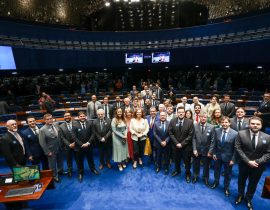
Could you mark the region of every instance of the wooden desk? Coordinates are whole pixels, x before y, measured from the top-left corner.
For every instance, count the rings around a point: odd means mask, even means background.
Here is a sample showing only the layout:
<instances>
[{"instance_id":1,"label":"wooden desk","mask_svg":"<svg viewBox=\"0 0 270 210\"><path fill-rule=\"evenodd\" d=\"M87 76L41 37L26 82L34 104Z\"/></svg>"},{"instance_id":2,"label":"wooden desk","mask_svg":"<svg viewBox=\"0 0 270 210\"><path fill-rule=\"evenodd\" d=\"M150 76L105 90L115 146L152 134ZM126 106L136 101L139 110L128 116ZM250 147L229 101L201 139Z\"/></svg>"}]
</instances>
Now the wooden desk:
<instances>
[{"instance_id":1,"label":"wooden desk","mask_svg":"<svg viewBox=\"0 0 270 210\"><path fill-rule=\"evenodd\" d=\"M53 189L55 188L53 180L53 172L50 170L43 170L45 171L41 171L41 178L40 180L36 180L30 183L13 184L9 185L1 186L0 199L0 203L7 203L18 202L34 200L38 200L42 195L45 191L47 189ZM19 196L7 198L4 197L8 190L11 189L15 189L19 188L28 187L35 185L36 184L42 184L42 188L37 192L32 193L34 194L29 195Z\"/></svg>"}]
</instances>

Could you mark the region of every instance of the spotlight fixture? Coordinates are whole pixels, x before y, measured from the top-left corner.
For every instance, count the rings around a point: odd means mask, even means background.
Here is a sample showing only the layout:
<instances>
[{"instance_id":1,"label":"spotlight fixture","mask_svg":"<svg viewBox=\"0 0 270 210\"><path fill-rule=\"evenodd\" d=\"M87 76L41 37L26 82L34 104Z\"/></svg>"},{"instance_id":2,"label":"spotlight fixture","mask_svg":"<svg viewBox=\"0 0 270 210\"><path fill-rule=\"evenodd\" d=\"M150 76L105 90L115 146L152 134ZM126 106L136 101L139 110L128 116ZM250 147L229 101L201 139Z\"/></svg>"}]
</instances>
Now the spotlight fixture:
<instances>
[{"instance_id":1,"label":"spotlight fixture","mask_svg":"<svg viewBox=\"0 0 270 210\"><path fill-rule=\"evenodd\" d=\"M110 2L105 2L105 6L108 7L110 6Z\"/></svg>"},{"instance_id":2,"label":"spotlight fixture","mask_svg":"<svg viewBox=\"0 0 270 210\"><path fill-rule=\"evenodd\" d=\"M264 67L260 66L257 66L257 69L262 69Z\"/></svg>"}]
</instances>

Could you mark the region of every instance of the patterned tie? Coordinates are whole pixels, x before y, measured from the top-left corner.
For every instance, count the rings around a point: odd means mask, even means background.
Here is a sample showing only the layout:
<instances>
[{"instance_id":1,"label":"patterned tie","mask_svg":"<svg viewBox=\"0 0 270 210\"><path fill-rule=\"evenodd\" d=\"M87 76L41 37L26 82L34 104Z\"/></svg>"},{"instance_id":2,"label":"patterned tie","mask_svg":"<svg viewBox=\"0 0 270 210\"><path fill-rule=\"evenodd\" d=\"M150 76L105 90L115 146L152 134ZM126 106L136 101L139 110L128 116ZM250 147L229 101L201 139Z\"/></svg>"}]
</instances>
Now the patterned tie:
<instances>
[{"instance_id":1,"label":"patterned tie","mask_svg":"<svg viewBox=\"0 0 270 210\"><path fill-rule=\"evenodd\" d=\"M71 123L67 123L67 127L70 132L71 132L72 128L70 124Z\"/></svg>"}]
</instances>

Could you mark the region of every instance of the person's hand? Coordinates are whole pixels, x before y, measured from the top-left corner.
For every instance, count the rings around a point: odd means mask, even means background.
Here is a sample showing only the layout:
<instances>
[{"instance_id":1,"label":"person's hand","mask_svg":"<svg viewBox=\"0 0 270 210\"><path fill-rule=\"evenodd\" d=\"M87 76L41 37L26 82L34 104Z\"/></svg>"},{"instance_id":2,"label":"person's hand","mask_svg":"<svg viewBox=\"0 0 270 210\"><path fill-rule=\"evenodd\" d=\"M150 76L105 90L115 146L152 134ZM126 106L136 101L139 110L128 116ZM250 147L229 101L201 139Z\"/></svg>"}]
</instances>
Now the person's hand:
<instances>
[{"instance_id":1,"label":"person's hand","mask_svg":"<svg viewBox=\"0 0 270 210\"><path fill-rule=\"evenodd\" d=\"M213 155L213 156L214 161L218 160L217 159L216 155Z\"/></svg>"},{"instance_id":2,"label":"person's hand","mask_svg":"<svg viewBox=\"0 0 270 210\"><path fill-rule=\"evenodd\" d=\"M166 141L162 141L161 144L161 146L165 147L167 145Z\"/></svg>"},{"instance_id":3,"label":"person's hand","mask_svg":"<svg viewBox=\"0 0 270 210\"><path fill-rule=\"evenodd\" d=\"M33 156L29 156L29 158L27 158L31 161L34 161Z\"/></svg>"},{"instance_id":4,"label":"person's hand","mask_svg":"<svg viewBox=\"0 0 270 210\"><path fill-rule=\"evenodd\" d=\"M198 153L197 150L194 150L193 153L195 157L198 157Z\"/></svg>"},{"instance_id":5,"label":"person's hand","mask_svg":"<svg viewBox=\"0 0 270 210\"><path fill-rule=\"evenodd\" d=\"M86 148L91 144L88 142L84 144L80 147L82 148Z\"/></svg>"},{"instance_id":6,"label":"person's hand","mask_svg":"<svg viewBox=\"0 0 270 210\"><path fill-rule=\"evenodd\" d=\"M179 144L176 144L177 149L178 148L182 148L182 147L181 143L177 143Z\"/></svg>"},{"instance_id":7,"label":"person's hand","mask_svg":"<svg viewBox=\"0 0 270 210\"><path fill-rule=\"evenodd\" d=\"M76 148L75 147L75 142L74 142L70 144L69 143L69 147L72 149Z\"/></svg>"},{"instance_id":8,"label":"person's hand","mask_svg":"<svg viewBox=\"0 0 270 210\"><path fill-rule=\"evenodd\" d=\"M211 158L213 156L211 155L213 154L209 153L208 152L207 157Z\"/></svg>"},{"instance_id":9,"label":"person's hand","mask_svg":"<svg viewBox=\"0 0 270 210\"><path fill-rule=\"evenodd\" d=\"M142 133L138 133L137 137L138 135L138 138L141 138L143 134Z\"/></svg>"},{"instance_id":10,"label":"person's hand","mask_svg":"<svg viewBox=\"0 0 270 210\"><path fill-rule=\"evenodd\" d=\"M229 167L230 166L234 165L234 161L231 160L229 163Z\"/></svg>"},{"instance_id":11,"label":"person's hand","mask_svg":"<svg viewBox=\"0 0 270 210\"><path fill-rule=\"evenodd\" d=\"M257 162L253 161L249 161L248 164L250 167L254 168L258 168L259 164Z\"/></svg>"},{"instance_id":12,"label":"person's hand","mask_svg":"<svg viewBox=\"0 0 270 210\"><path fill-rule=\"evenodd\" d=\"M102 136L101 142L105 142L105 138L103 137Z\"/></svg>"},{"instance_id":13,"label":"person's hand","mask_svg":"<svg viewBox=\"0 0 270 210\"><path fill-rule=\"evenodd\" d=\"M53 155L52 151L51 153L50 151L47 156L50 157Z\"/></svg>"}]
</instances>

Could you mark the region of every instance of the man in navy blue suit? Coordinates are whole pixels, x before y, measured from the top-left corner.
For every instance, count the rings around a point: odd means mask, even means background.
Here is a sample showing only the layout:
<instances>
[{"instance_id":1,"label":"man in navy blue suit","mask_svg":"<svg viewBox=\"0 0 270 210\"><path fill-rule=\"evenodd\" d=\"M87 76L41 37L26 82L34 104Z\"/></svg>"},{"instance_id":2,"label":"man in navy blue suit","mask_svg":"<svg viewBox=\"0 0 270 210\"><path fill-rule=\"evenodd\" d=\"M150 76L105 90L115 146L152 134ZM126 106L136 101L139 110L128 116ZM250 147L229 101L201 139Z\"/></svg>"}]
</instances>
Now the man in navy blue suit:
<instances>
[{"instance_id":1,"label":"man in navy blue suit","mask_svg":"<svg viewBox=\"0 0 270 210\"><path fill-rule=\"evenodd\" d=\"M157 150L157 159L156 157L157 163L156 168L156 172L157 174L160 170L162 163L162 156L164 156L164 166L165 174L167 175L169 172L169 154L170 148L168 144L169 144L170 138L168 130L169 125L169 121L166 120L166 116L167 116L166 112L161 112L160 115L160 120L156 122L155 123L154 127L153 132L155 138L154 142L154 146Z\"/></svg>"},{"instance_id":2,"label":"man in navy blue suit","mask_svg":"<svg viewBox=\"0 0 270 210\"><path fill-rule=\"evenodd\" d=\"M215 180L211 188L214 189L219 185L219 181L221 172L221 168L223 164L224 166L224 192L226 196L230 195L229 187L232 173L232 167L235 162L236 154L236 152L234 148L236 138L238 133L234 130L230 128L230 118L225 116L224 116L221 123L223 127L215 129L215 137L213 142L214 146L210 146L215 149L213 149L213 158L215 161L215 167L214 174Z\"/></svg>"},{"instance_id":3,"label":"man in navy blue suit","mask_svg":"<svg viewBox=\"0 0 270 210\"><path fill-rule=\"evenodd\" d=\"M47 170L49 168L48 165L48 160L43 151L39 143L39 137L38 139L39 132L39 128L36 123L35 117L33 116L28 116L26 120L29 127L22 132L22 135L24 138L26 149L26 155L28 160L34 165L42 163L42 166L43 170Z\"/></svg>"}]
</instances>

